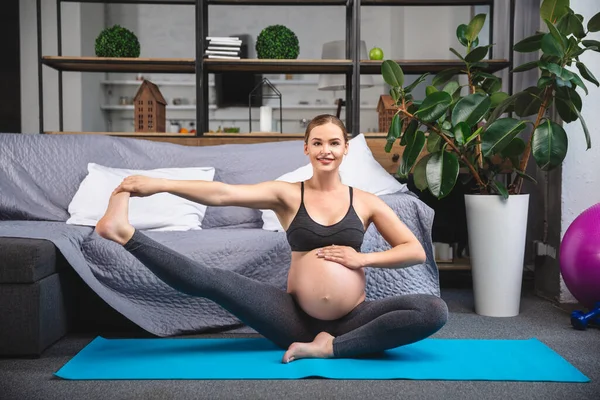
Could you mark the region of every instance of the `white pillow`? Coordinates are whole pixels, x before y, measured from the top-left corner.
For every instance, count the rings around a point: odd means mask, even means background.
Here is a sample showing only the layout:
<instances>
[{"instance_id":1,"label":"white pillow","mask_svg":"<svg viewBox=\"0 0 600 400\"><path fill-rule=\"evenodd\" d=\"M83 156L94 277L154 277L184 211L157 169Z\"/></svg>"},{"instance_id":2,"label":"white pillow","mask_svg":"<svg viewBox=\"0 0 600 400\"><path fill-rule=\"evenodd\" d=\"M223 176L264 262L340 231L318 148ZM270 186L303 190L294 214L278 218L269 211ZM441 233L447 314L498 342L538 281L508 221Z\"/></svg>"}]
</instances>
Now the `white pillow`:
<instances>
[{"instance_id":1,"label":"white pillow","mask_svg":"<svg viewBox=\"0 0 600 400\"><path fill-rule=\"evenodd\" d=\"M79 188L68 207L70 217L65 223L76 225L95 226L100 218L105 214L111 194L124 178L131 175L143 175L156 178L163 178L181 180L201 180L212 181L216 170L212 167L182 168L169 168L149 170L137 170L106 167L93 163L88 163L88 174L81 183ZM205 214L207 206L167 193L159 193L148 197L131 197L129 204L129 222L137 229L143 230L172 231L196 230L201 229L201 224Z\"/></svg>"},{"instance_id":2,"label":"white pillow","mask_svg":"<svg viewBox=\"0 0 600 400\"><path fill-rule=\"evenodd\" d=\"M342 162L339 170L342 183L349 186L380 196L406 190L406 185L399 182L381 166L379 162L374 158L370 149L367 144L364 134L360 134L350 140L349 143L348 153ZM313 173L312 165L310 163L291 172L285 174L276 179L277 181L298 182L306 180L312 177ZM276 215L272 210L262 210L263 230L276 231L284 231Z\"/></svg>"}]
</instances>

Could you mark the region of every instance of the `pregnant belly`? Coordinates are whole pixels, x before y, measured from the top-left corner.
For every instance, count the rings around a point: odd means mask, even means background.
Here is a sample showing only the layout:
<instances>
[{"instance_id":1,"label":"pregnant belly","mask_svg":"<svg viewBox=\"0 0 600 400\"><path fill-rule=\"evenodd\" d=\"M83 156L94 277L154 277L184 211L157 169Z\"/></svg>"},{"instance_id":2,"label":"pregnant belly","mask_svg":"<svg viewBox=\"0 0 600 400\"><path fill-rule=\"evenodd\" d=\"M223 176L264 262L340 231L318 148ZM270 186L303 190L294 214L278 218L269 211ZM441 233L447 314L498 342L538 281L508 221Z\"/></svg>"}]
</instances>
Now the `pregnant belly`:
<instances>
[{"instance_id":1,"label":"pregnant belly","mask_svg":"<svg viewBox=\"0 0 600 400\"><path fill-rule=\"evenodd\" d=\"M340 264L317 257L315 250L303 254L295 252L292 256L292 262L288 277L288 292L292 294L302 309L308 314L316 318L324 320L331 320L340 318L345 315L365 299L365 274L363 269L352 270Z\"/></svg>"}]
</instances>

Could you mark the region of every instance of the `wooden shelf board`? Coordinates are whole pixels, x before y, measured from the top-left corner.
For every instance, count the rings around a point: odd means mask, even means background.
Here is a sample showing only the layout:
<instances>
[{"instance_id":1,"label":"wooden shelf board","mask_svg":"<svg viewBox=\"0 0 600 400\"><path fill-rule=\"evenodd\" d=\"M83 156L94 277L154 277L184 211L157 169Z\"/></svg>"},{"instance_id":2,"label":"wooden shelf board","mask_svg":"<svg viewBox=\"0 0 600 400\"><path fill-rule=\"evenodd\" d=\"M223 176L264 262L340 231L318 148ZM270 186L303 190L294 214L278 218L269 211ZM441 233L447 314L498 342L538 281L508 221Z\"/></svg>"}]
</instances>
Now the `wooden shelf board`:
<instances>
[{"instance_id":1,"label":"wooden shelf board","mask_svg":"<svg viewBox=\"0 0 600 400\"><path fill-rule=\"evenodd\" d=\"M464 63L459 60L445 60L434 59L430 60L395 60L400 66L405 74L421 74L427 72L436 73L449 68L463 67ZM381 74L381 65L383 61L373 60L361 60L360 74ZM490 66L484 71L491 72L496 72L505 68L509 67L510 64L507 60L502 59L498 60L481 60Z\"/></svg>"},{"instance_id":2,"label":"wooden shelf board","mask_svg":"<svg viewBox=\"0 0 600 400\"><path fill-rule=\"evenodd\" d=\"M195 73L195 60L192 58L112 58L90 57L52 56L43 56L42 63L57 70L62 71L99 72L137 72L170 73Z\"/></svg>"},{"instance_id":3,"label":"wooden shelf board","mask_svg":"<svg viewBox=\"0 0 600 400\"><path fill-rule=\"evenodd\" d=\"M469 259L463 258L454 260L454 262L448 262L436 261L439 270L443 270L447 271L452 270L471 270L471 264Z\"/></svg>"},{"instance_id":4,"label":"wooden shelf board","mask_svg":"<svg viewBox=\"0 0 600 400\"><path fill-rule=\"evenodd\" d=\"M316 74L327 73L346 73L352 70L352 60L331 60L289 59L282 60L276 59L242 59L238 60L222 59L205 59L204 62L207 72L229 72L227 71L240 72L276 73Z\"/></svg>"},{"instance_id":5,"label":"wooden shelf board","mask_svg":"<svg viewBox=\"0 0 600 400\"><path fill-rule=\"evenodd\" d=\"M195 60L191 58L111 58L89 57L55 56L45 56L41 59L43 64L60 71L101 72L142 72L165 73L180 73L195 74ZM208 73L221 72L294 73L298 74L349 73L352 69L352 60L347 60L298 59L292 60L262 59L242 59L238 60L222 59L205 59L203 62ZM454 60L396 60L406 74L420 74L425 72L436 73L445 69L463 66L462 62ZM382 61L366 60L361 60L361 74L380 74ZM509 66L508 60L485 60L489 65L488 72L495 72Z\"/></svg>"}]
</instances>

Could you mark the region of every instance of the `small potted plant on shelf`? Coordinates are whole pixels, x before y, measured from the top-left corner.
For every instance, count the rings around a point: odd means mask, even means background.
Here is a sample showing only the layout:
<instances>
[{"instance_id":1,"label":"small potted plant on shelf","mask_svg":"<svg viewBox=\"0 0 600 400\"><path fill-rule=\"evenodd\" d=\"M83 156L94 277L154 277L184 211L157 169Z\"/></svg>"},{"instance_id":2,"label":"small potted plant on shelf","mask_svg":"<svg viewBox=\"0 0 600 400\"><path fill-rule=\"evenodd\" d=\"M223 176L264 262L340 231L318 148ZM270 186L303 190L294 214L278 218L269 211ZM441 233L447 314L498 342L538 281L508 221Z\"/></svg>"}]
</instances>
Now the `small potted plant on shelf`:
<instances>
[{"instance_id":1,"label":"small potted plant on shelf","mask_svg":"<svg viewBox=\"0 0 600 400\"><path fill-rule=\"evenodd\" d=\"M582 101L580 93L588 91L585 80L599 87L599 82L578 57L586 51L600 51L600 42L586 39L588 32L600 31L600 12L584 24L583 17L570 9L567 0L559 2L546 0L541 4L540 14L548 28L548 33L540 32L515 44L514 50L520 52L540 52L539 60L522 64L508 73L517 73L537 68L540 76L537 85L511 95L500 90L502 86L500 78L485 71L488 66L484 60L490 46L478 46L478 35L485 21L486 14L478 14L467 24L460 25L456 32L459 41L465 48L464 52L450 49L464 64L461 68L442 71L435 76L422 102L412 97L411 91L424 81L427 74L422 75L412 84L404 86L404 73L396 62L388 59L382 63L382 77L391 86L390 93L397 108L388 132L386 149L388 153L397 140L404 147L398 175L405 178L412 170L416 188L428 191L441 199L453 190L462 168L474 183L477 192L465 196L476 313L494 316L513 316L519 313L529 199L529 195L522 193L523 179L536 181L525 172L532 158L540 169L548 171L560 165L564 159L568 148L567 134L558 121L553 120L548 111L554 106L563 122L570 123L579 120L583 128L588 149L592 146L589 133L581 113ZM467 78L462 85L452 78L460 73Z\"/></svg>"}]
</instances>

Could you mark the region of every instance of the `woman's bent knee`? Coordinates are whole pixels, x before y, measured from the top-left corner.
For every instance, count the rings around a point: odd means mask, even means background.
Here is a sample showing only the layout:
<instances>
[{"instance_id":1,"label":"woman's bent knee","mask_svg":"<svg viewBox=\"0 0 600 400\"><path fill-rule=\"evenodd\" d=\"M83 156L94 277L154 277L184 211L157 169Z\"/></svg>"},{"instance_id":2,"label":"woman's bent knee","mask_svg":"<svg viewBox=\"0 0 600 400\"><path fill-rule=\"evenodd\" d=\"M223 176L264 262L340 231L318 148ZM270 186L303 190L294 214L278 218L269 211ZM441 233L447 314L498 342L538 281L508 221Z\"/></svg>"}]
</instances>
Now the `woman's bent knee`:
<instances>
[{"instance_id":1,"label":"woman's bent knee","mask_svg":"<svg viewBox=\"0 0 600 400\"><path fill-rule=\"evenodd\" d=\"M434 295L426 295L426 299L424 299L421 311L425 322L432 331L434 333L441 329L447 322L448 318L448 308L446 302L439 297Z\"/></svg>"}]
</instances>

